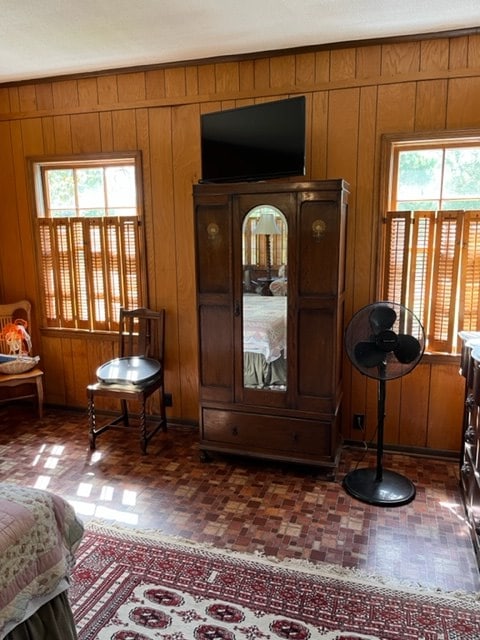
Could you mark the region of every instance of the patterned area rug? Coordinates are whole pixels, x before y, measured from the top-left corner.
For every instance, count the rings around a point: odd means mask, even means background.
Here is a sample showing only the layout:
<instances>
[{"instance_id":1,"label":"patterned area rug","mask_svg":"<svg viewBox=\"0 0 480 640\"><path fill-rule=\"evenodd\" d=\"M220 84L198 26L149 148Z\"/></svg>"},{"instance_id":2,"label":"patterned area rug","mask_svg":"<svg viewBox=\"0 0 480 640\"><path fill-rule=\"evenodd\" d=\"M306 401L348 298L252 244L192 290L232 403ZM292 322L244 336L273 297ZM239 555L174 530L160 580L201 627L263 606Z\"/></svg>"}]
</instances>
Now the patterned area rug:
<instances>
[{"instance_id":1,"label":"patterned area rug","mask_svg":"<svg viewBox=\"0 0 480 640\"><path fill-rule=\"evenodd\" d=\"M158 535L89 524L79 551L70 596L80 640L334 640L480 640L480 599L472 594L444 594L407 586L401 588L357 572L327 565L302 564L293 562L280 563L265 558L224 552L187 542L165 539Z\"/></svg>"}]
</instances>

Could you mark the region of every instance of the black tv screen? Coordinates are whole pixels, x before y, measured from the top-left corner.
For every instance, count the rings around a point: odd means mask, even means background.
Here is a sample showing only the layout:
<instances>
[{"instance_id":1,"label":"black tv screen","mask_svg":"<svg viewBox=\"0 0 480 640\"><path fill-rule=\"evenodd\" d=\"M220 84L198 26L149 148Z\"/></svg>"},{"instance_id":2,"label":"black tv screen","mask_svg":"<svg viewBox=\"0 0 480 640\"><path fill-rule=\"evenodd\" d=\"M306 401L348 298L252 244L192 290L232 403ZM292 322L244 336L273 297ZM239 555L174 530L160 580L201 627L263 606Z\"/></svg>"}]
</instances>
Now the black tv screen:
<instances>
[{"instance_id":1,"label":"black tv screen","mask_svg":"<svg viewBox=\"0 0 480 640\"><path fill-rule=\"evenodd\" d=\"M293 98L204 114L201 117L202 182L229 182L262 180L286 176L301 176L305 174L305 96Z\"/></svg>"}]
</instances>

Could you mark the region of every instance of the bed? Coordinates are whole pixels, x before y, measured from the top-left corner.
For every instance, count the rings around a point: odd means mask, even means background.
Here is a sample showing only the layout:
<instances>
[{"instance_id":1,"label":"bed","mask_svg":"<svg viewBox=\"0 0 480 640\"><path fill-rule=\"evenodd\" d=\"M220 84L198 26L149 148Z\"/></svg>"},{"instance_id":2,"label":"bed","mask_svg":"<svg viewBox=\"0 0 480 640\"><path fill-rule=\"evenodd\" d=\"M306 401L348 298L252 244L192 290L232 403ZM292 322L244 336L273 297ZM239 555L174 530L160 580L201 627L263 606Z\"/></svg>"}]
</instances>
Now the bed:
<instances>
[{"instance_id":1,"label":"bed","mask_svg":"<svg viewBox=\"0 0 480 640\"><path fill-rule=\"evenodd\" d=\"M62 498L46 491L0 482L0 640L75 640L77 636L67 594L70 576L74 565L74 554L83 536L83 527L71 506Z\"/></svg>"},{"instance_id":2,"label":"bed","mask_svg":"<svg viewBox=\"0 0 480 640\"><path fill-rule=\"evenodd\" d=\"M286 332L287 296L263 296L246 294L243 298L243 340L244 362L244 383L245 387L284 389L286 384L286 359L287 355Z\"/></svg>"}]
</instances>

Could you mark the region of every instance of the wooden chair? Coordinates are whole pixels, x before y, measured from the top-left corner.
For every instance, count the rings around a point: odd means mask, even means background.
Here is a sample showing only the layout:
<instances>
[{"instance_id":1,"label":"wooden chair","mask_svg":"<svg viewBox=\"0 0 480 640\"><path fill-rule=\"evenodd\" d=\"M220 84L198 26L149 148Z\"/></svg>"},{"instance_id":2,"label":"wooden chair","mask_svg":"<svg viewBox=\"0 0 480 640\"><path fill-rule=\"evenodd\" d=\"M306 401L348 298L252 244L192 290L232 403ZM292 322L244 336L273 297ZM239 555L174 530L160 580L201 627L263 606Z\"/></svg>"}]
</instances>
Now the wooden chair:
<instances>
[{"instance_id":1,"label":"wooden chair","mask_svg":"<svg viewBox=\"0 0 480 640\"><path fill-rule=\"evenodd\" d=\"M154 434L161 428L166 431L167 426L165 408L164 385L164 354L165 310L155 311L145 308L126 310L122 308L120 312L119 329L119 357L106 363L97 369L97 382L87 386L90 449L95 449L96 439L101 433L114 428L128 428L130 424L128 401L137 401L140 405L139 423L141 451L146 453L148 443ZM95 399L100 396L120 400L121 413L105 425L97 427L96 420ZM148 429L146 411L146 400L156 391L160 391L160 419Z\"/></svg>"},{"instance_id":2,"label":"wooden chair","mask_svg":"<svg viewBox=\"0 0 480 640\"><path fill-rule=\"evenodd\" d=\"M21 373L0 373L0 388L13 388L20 387L19 391L20 395L9 393L7 397L1 399L0 403L10 402L12 400L20 400L32 398L36 398L38 403L38 409L39 417L42 418L43 414L43 399L44 395L43 388L43 372L39 367L35 366L28 371ZM9 304L0 304L0 333L6 325L15 323L16 320L22 320L26 322L26 328L29 334L31 334L31 305L29 301L25 300ZM10 350L9 346L4 338L0 337L0 353L8 355ZM25 394L25 386L34 387L34 392ZM23 343L26 354L31 356L31 348Z\"/></svg>"}]
</instances>

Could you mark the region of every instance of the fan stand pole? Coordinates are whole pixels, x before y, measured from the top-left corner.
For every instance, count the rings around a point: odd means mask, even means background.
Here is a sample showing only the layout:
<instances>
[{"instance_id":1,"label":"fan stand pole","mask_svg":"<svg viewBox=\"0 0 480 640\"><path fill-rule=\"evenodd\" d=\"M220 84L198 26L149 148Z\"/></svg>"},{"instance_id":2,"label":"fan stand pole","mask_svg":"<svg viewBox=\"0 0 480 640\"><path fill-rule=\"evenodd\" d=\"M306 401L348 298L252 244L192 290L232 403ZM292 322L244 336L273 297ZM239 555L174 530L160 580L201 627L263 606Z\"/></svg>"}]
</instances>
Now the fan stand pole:
<instances>
[{"instance_id":1,"label":"fan stand pole","mask_svg":"<svg viewBox=\"0 0 480 640\"><path fill-rule=\"evenodd\" d=\"M342 483L346 491L355 498L366 503L379 506L401 506L409 503L414 499L416 492L414 484L407 478L393 471L383 469L383 452L385 405L385 385L384 364L379 366L379 378L377 420L377 469L367 468L355 469L347 474Z\"/></svg>"},{"instance_id":2,"label":"fan stand pole","mask_svg":"<svg viewBox=\"0 0 480 640\"><path fill-rule=\"evenodd\" d=\"M377 431L377 464L375 481L380 483L383 479L383 458L384 436L385 403L385 398L386 392L384 379L380 378L378 387L377 416L377 422L378 426Z\"/></svg>"}]
</instances>

